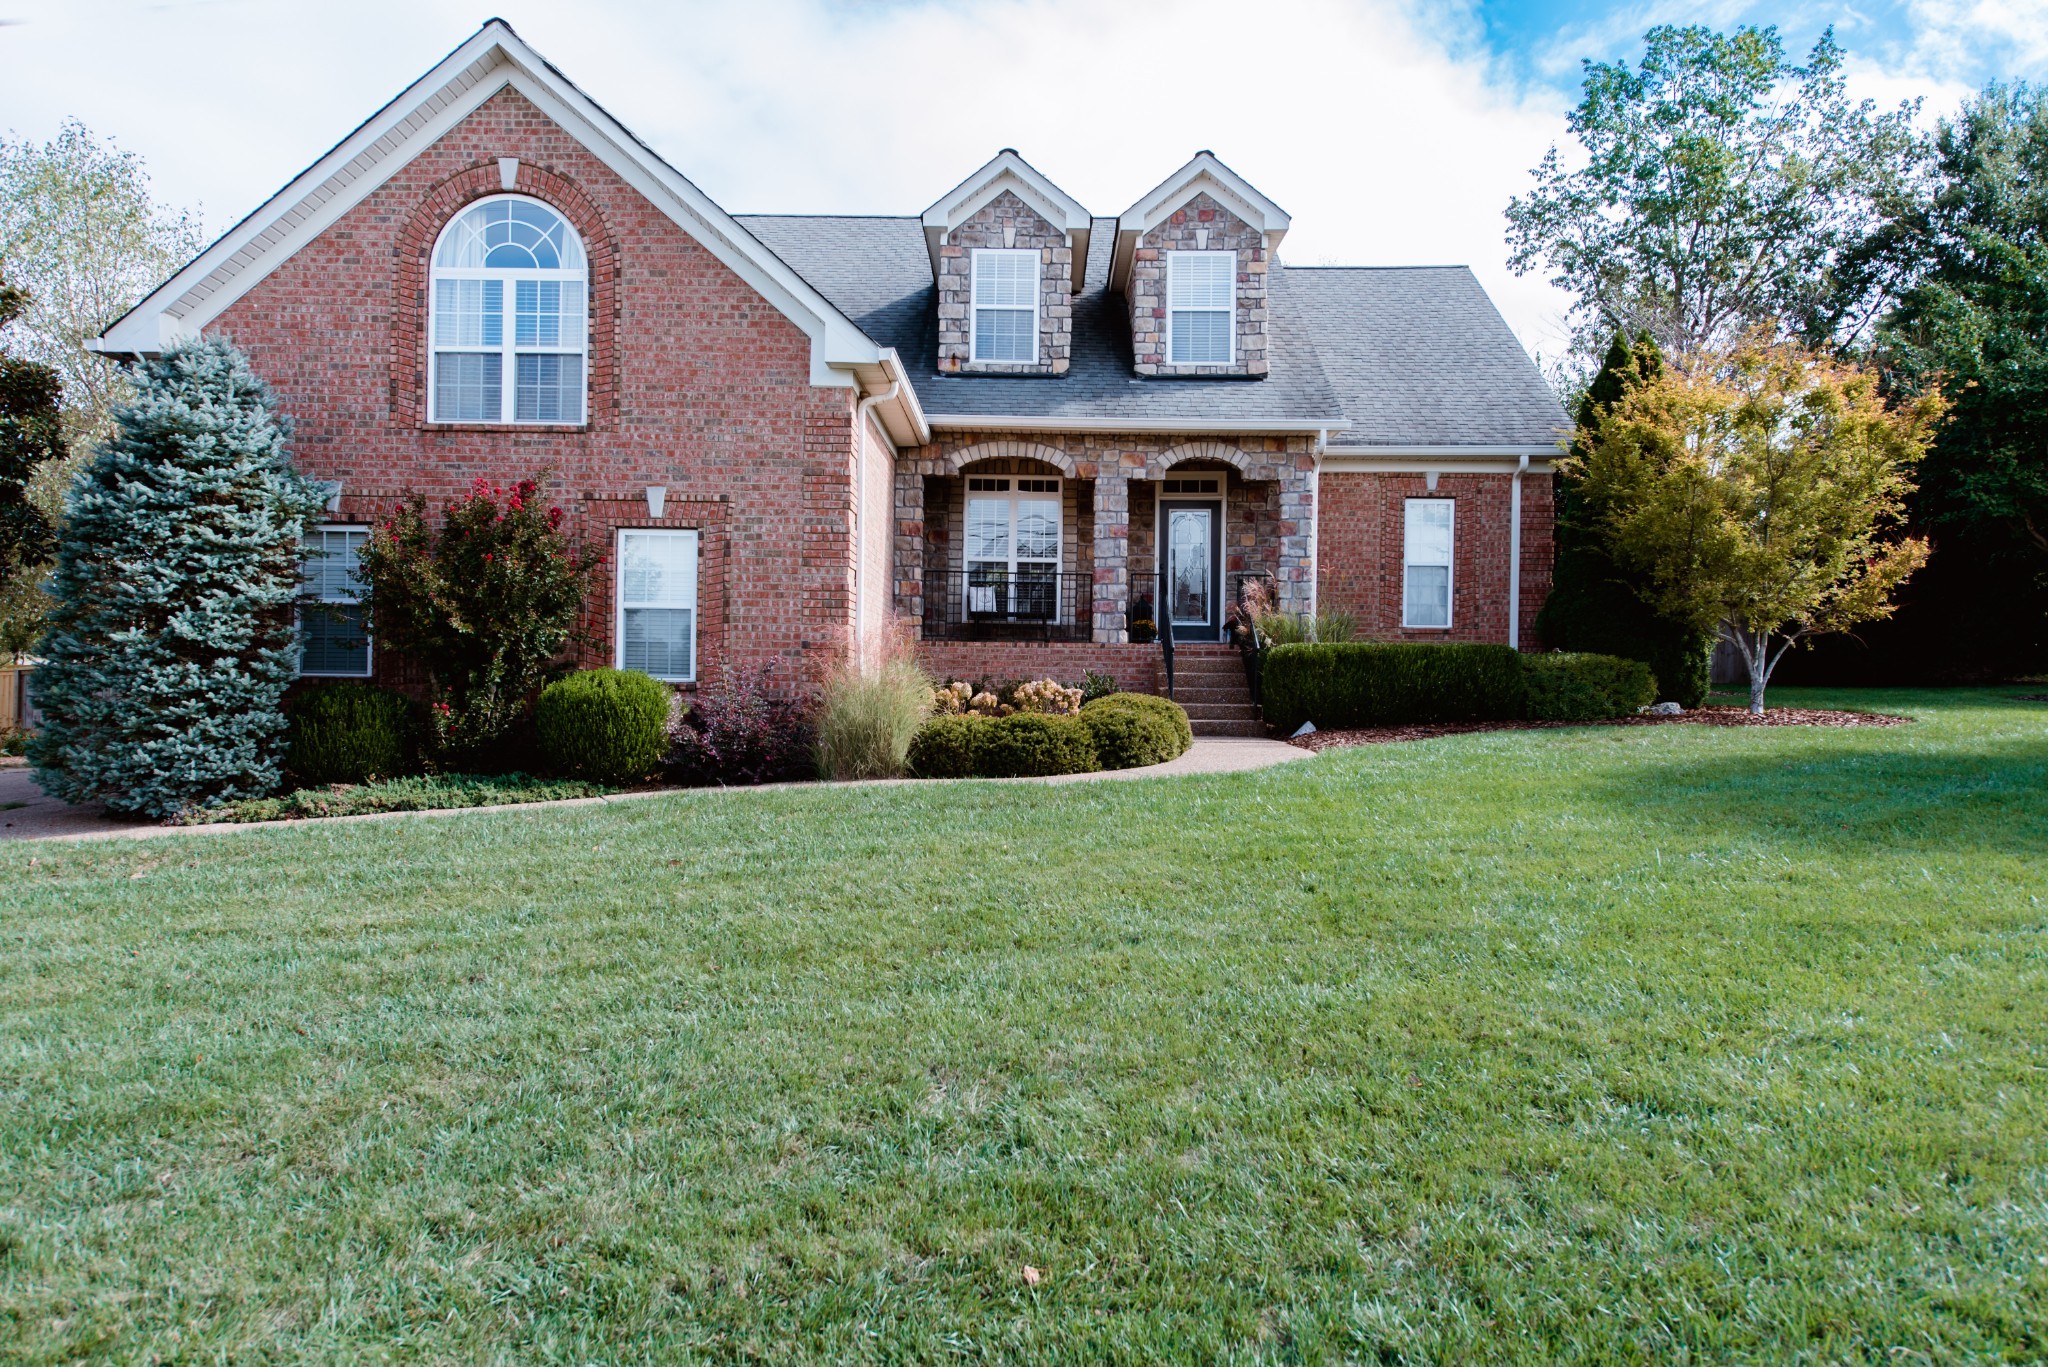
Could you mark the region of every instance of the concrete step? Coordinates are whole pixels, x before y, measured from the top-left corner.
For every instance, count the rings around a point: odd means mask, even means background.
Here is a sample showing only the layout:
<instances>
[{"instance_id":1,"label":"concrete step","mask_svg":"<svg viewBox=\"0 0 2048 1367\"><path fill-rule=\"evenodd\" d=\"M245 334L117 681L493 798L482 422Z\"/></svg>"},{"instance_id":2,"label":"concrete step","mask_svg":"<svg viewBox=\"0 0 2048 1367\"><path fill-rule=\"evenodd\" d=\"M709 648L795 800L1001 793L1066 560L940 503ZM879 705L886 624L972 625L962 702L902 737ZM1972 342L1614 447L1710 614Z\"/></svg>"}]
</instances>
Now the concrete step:
<instances>
[{"instance_id":1,"label":"concrete step","mask_svg":"<svg viewBox=\"0 0 2048 1367\"><path fill-rule=\"evenodd\" d=\"M1175 672L1176 679L1185 678L1233 678L1243 681L1244 673L1240 664L1234 660L1178 662Z\"/></svg>"},{"instance_id":2,"label":"concrete step","mask_svg":"<svg viewBox=\"0 0 2048 1367\"><path fill-rule=\"evenodd\" d=\"M1177 686L1175 700L1185 705L1193 703L1250 703L1250 693L1241 680L1234 686L1224 685L1208 686L1181 681Z\"/></svg>"},{"instance_id":3,"label":"concrete step","mask_svg":"<svg viewBox=\"0 0 2048 1367\"><path fill-rule=\"evenodd\" d=\"M1209 720L1191 721L1191 730L1196 737L1240 737L1263 738L1269 733L1262 721L1215 721Z\"/></svg>"},{"instance_id":4,"label":"concrete step","mask_svg":"<svg viewBox=\"0 0 2048 1367\"><path fill-rule=\"evenodd\" d=\"M1256 721L1260 719L1259 710L1248 702L1240 703L1182 703L1183 708L1189 716L1191 723L1197 720L1210 721Z\"/></svg>"}]
</instances>

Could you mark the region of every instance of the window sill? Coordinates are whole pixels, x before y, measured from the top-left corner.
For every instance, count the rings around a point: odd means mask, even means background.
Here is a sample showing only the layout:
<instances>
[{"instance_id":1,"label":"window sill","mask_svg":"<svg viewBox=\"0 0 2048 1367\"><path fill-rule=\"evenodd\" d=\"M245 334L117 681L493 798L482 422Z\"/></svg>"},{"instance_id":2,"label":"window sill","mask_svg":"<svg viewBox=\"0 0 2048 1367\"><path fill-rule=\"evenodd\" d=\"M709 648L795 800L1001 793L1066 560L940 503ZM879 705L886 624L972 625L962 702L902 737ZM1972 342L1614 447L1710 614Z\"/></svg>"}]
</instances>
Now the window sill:
<instances>
[{"instance_id":1,"label":"window sill","mask_svg":"<svg viewBox=\"0 0 2048 1367\"><path fill-rule=\"evenodd\" d=\"M525 432L576 433L590 431L590 425L587 421L580 423L487 423L422 421L418 426L419 430L429 432Z\"/></svg>"}]
</instances>

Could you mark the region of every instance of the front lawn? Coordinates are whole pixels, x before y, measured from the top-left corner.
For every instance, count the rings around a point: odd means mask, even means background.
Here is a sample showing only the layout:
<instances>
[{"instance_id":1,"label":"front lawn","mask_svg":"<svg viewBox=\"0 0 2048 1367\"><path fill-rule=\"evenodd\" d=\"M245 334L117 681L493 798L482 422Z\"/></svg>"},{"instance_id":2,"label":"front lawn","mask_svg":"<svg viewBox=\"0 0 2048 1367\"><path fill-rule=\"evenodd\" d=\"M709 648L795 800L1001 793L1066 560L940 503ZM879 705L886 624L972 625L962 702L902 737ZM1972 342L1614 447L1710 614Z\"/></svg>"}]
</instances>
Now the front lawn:
<instances>
[{"instance_id":1,"label":"front lawn","mask_svg":"<svg viewBox=\"0 0 2048 1367\"><path fill-rule=\"evenodd\" d=\"M562 810L0 850L0 1358L639 1360L2042 1360L2048 1337L2048 706L1989 692L1784 691L1772 702L1909 712L1915 726L1832 731L1674 726L1502 732L1348 750L1254 774L1154 781L705 792Z\"/></svg>"}]
</instances>

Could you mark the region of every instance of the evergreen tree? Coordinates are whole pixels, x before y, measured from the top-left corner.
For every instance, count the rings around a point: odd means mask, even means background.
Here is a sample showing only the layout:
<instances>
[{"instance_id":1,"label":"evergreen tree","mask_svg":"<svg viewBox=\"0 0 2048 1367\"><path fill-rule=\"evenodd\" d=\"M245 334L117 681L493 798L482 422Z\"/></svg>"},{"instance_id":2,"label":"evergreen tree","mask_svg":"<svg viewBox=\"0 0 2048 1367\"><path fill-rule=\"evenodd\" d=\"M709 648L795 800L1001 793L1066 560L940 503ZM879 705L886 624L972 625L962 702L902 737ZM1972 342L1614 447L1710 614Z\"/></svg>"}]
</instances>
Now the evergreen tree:
<instances>
[{"instance_id":1,"label":"evergreen tree","mask_svg":"<svg viewBox=\"0 0 2048 1367\"><path fill-rule=\"evenodd\" d=\"M40 465L63 457L65 450L60 402L62 384L53 368L13 356L0 345L0 593L18 573L32 572L51 552L52 530L48 519L30 496L30 482ZM27 308L27 295L0 278L0 333Z\"/></svg>"},{"instance_id":2,"label":"evergreen tree","mask_svg":"<svg viewBox=\"0 0 2048 1367\"><path fill-rule=\"evenodd\" d=\"M1560 473L1556 485L1555 560L1553 587L1536 624L1545 643L1562 649L1615 655L1645 661L1657 678L1660 696L1690 708L1699 706L1707 696L1714 635L1662 618L1639 596L1612 558L1603 509L1592 506L1579 481ZM1646 332L1634 345L1618 332L1576 411L1575 452L1584 459L1589 434L1627 393L1657 379L1664 369L1660 350Z\"/></svg>"},{"instance_id":3,"label":"evergreen tree","mask_svg":"<svg viewBox=\"0 0 2048 1367\"><path fill-rule=\"evenodd\" d=\"M164 818L188 807L268 794L279 783L285 721L279 704L296 671L295 599L300 589L303 531L321 507L321 496L288 464L287 423L241 352L223 341L177 345L141 367L135 398L116 410L117 431L80 474L68 497L52 589L55 600L36 691L45 721L29 752L44 790L70 801L101 800L116 811Z\"/></svg>"}]
</instances>

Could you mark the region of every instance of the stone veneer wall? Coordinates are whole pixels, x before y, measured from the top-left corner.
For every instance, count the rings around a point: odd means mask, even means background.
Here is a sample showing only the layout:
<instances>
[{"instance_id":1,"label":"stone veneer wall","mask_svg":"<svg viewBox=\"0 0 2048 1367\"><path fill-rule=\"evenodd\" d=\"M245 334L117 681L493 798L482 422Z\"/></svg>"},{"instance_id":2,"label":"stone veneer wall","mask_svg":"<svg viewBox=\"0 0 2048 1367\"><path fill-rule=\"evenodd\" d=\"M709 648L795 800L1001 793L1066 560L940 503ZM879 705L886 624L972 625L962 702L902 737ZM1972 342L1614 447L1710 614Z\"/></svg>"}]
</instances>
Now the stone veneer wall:
<instances>
[{"instance_id":1,"label":"stone veneer wall","mask_svg":"<svg viewBox=\"0 0 2048 1367\"><path fill-rule=\"evenodd\" d=\"M1133 539L1134 510L1150 522L1151 484L1184 464L1231 470L1232 516L1241 508L1252 523L1253 545L1242 544L1233 533L1230 556L1245 559L1245 568L1270 568L1275 573L1283 611L1308 611L1313 563L1315 462L1309 437L1247 437L1229 441L1118 434L1029 434L945 433L935 444L903 452L897 463L897 613L905 624L921 624L924 610L923 577L930 545L926 496L929 481L956 479L964 466L988 460L1030 460L1058 469L1063 478L1092 483L1092 566L1094 578L1093 639L1100 644L1126 642L1126 613L1133 596L1144 596L1133 575L1152 563L1151 543L1140 546ZM944 510L932 508L930 518L944 517Z\"/></svg>"},{"instance_id":2,"label":"stone veneer wall","mask_svg":"<svg viewBox=\"0 0 2048 1367\"><path fill-rule=\"evenodd\" d=\"M951 231L941 247L937 285L938 369L947 373L1058 375L1068 371L1072 352L1073 253L1064 231L1050 223L1007 189ZM1037 249L1039 253L1040 288L1037 364L971 362L972 300L972 253L977 248Z\"/></svg>"},{"instance_id":3,"label":"stone veneer wall","mask_svg":"<svg viewBox=\"0 0 2048 1367\"><path fill-rule=\"evenodd\" d=\"M1126 295L1130 311L1135 370L1149 376L1218 375L1264 376L1268 371L1267 308L1268 264L1262 235L1206 194L1200 194L1136 242ZM1226 365L1174 365L1168 359L1167 252L1234 250L1237 258L1236 350L1234 363Z\"/></svg>"}]
</instances>

